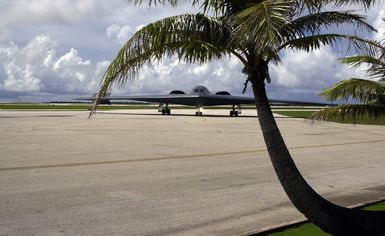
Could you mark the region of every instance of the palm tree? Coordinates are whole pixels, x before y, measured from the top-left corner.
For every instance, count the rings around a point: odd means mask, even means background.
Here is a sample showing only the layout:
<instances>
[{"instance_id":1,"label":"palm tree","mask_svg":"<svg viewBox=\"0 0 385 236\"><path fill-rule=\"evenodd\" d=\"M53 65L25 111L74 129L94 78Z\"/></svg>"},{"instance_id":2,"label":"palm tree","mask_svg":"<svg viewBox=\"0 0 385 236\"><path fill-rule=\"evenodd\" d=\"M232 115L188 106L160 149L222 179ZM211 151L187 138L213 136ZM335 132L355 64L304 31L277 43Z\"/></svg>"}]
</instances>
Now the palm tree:
<instances>
[{"instance_id":1,"label":"palm tree","mask_svg":"<svg viewBox=\"0 0 385 236\"><path fill-rule=\"evenodd\" d=\"M359 102L361 104L345 104L334 107L324 109L312 114L310 118L314 120L328 120L339 119L343 120L348 119L353 120L355 124L357 118L363 117L367 117L372 119L376 119L381 116L385 116L385 48L378 42L378 49L375 56L365 55L361 55L348 57L341 59L342 63L353 66L357 68L363 65L367 65L367 75L370 80L357 78L350 78L352 79L342 81L322 91L321 95L332 101L353 99Z\"/></svg>"},{"instance_id":2,"label":"palm tree","mask_svg":"<svg viewBox=\"0 0 385 236\"><path fill-rule=\"evenodd\" d=\"M142 66L146 63L175 55L181 60L193 63L201 63L231 55L237 57L243 65L247 79L252 85L259 121L269 155L277 175L285 191L295 207L310 220L327 232L334 234L359 234L366 235L385 234L385 212L371 212L348 209L336 205L324 199L312 189L301 175L291 157L278 128L271 111L266 94L265 81L270 82L269 71L269 62L279 63L279 51L285 49L313 50L323 45L337 43L342 40L346 40L357 49L365 50L369 52L373 50L370 42L351 35L331 34L320 34L320 29L339 24L351 24L364 29L374 30L365 22L363 17L352 12L323 11L322 6L327 3L338 5L353 2L361 2L367 7L374 1L366 0L261 0L193 0L191 4L201 6L204 13L192 14L185 14L166 18L146 26L132 36L123 47L109 67L104 76L100 90L91 108L93 112L98 103L105 95L108 89L112 84L124 82L135 77ZM150 4L167 4L176 5L178 0L149 0ZM130 1L140 4L141 0Z\"/></svg>"}]
</instances>

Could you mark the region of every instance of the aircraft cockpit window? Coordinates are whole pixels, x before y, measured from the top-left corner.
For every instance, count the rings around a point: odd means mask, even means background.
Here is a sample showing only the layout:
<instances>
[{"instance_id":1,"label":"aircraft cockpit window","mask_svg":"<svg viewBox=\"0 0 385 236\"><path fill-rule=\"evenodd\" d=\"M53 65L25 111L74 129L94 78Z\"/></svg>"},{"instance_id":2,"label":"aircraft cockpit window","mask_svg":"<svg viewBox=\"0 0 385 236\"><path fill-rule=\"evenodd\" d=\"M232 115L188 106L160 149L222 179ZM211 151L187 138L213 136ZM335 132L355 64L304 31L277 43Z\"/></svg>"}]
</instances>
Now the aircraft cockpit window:
<instances>
[{"instance_id":1,"label":"aircraft cockpit window","mask_svg":"<svg viewBox=\"0 0 385 236\"><path fill-rule=\"evenodd\" d=\"M209 94L209 93L208 89L202 86L196 86L196 88L195 86L191 92L193 94L203 95L204 94Z\"/></svg>"}]
</instances>

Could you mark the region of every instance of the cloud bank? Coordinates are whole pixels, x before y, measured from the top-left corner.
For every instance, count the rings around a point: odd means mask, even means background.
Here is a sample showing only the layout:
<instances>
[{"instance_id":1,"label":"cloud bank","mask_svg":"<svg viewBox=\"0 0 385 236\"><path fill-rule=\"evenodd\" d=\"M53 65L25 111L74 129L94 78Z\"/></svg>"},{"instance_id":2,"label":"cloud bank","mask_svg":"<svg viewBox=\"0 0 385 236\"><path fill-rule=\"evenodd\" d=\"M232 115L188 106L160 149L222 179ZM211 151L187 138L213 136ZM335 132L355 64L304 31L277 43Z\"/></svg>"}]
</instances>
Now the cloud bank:
<instances>
[{"instance_id":1,"label":"cloud bank","mask_svg":"<svg viewBox=\"0 0 385 236\"><path fill-rule=\"evenodd\" d=\"M0 3L0 13L2 17L0 24L0 100L14 101L18 100L33 101L69 100L76 96L92 94L98 90L100 81L110 62L127 39L146 24L165 17L189 12L193 13L199 10L193 8L187 3L177 8L164 7L132 6L125 1L115 0L110 1L94 0L75 1L71 0L5 0ZM200 65L193 65L180 62L175 58L166 58L162 62L146 65L134 80L120 86L115 85L111 91L115 94L138 94L167 93L175 89L188 91L194 86L199 84L207 86L212 92L226 90L234 94L241 94L245 77L241 72L242 66L237 59L233 57ZM326 46L309 53L288 51L282 52L282 63L271 67L272 84L267 86L270 97L320 101L318 94L325 88L341 80L364 75L363 73L346 67L338 62L338 58L344 55ZM385 24L381 19L385 13L384 6L380 5L368 12L368 20L380 30L369 37L376 39L383 39ZM248 95L252 94L249 88Z\"/></svg>"},{"instance_id":2,"label":"cloud bank","mask_svg":"<svg viewBox=\"0 0 385 236\"><path fill-rule=\"evenodd\" d=\"M62 55L57 55L58 43L53 40L47 35L38 35L21 48L12 42L8 44L0 46L0 58L2 67L0 70L0 91L6 91L8 96L11 92L16 96L28 94L54 94L58 95L90 93L94 91L98 88L99 81L109 64L108 60L92 64L90 60L84 59L78 55L78 51L72 48L67 52Z\"/></svg>"}]
</instances>

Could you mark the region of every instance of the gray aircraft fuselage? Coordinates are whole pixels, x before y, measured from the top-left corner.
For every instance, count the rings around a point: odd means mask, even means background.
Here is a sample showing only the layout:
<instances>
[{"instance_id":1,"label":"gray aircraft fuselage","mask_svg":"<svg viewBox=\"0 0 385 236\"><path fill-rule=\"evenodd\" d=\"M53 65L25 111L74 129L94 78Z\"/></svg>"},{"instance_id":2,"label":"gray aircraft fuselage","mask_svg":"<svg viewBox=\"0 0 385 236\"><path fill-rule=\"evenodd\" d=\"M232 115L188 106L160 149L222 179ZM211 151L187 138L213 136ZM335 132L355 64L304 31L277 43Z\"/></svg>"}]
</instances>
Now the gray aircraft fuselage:
<instances>
[{"instance_id":1,"label":"gray aircraft fuselage","mask_svg":"<svg viewBox=\"0 0 385 236\"><path fill-rule=\"evenodd\" d=\"M215 93L211 93L205 86L199 85L193 88L189 94L179 90L174 90L169 93L171 94L163 95L152 95L130 96L109 96L109 95L102 99L102 103L110 103L110 100L130 100L148 102L155 103L159 103L159 107L158 111L164 115L168 115L172 112L167 105L171 104L188 105L197 107L196 115L202 115L202 108L205 106L232 105L232 109L230 112L230 116L238 116L241 112L240 105L245 104L254 104L255 102L254 97L234 96L226 91L222 91ZM306 105L326 105L328 104L306 102L283 100L269 100L270 103L281 104ZM81 98L78 100L93 100L97 97L95 95L90 98Z\"/></svg>"}]
</instances>

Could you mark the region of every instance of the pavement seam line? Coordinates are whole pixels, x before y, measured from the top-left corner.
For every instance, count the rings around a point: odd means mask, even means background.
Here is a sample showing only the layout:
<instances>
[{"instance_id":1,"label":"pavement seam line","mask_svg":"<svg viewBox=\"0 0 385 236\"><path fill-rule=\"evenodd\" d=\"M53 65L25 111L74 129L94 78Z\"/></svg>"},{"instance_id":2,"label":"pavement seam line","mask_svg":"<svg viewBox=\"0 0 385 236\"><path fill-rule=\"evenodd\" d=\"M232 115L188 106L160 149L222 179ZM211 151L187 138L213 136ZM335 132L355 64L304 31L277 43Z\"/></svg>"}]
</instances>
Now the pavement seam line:
<instances>
[{"instance_id":1,"label":"pavement seam line","mask_svg":"<svg viewBox=\"0 0 385 236\"><path fill-rule=\"evenodd\" d=\"M216 153L200 154L192 155L176 156L147 158L143 159L129 159L119 160L103 161L87 162L71 163L53 164L30 166L3 167L0 167L0 172L13 171L22 170L45 169L52 168L73 167L95 165L111 164L126 163L133 163L153 161L173 160L180 159L185 159L198 158L219 156L224 155L228 156L229 155L237 155L242 154L255 153L266 152L266 149L260 149L256 150L251 150L230 152ZM376 140L360 141L343 143L331 144L308 145L306 146L297 146L289 147L289 150L296 150L313 148L320 147L327 147L340 146L360 144L373 143L385 142L385 138L380 140Z\"/></svg>"}]
</instances>

